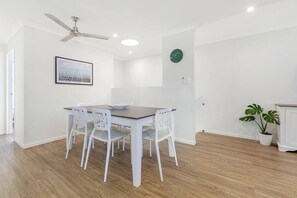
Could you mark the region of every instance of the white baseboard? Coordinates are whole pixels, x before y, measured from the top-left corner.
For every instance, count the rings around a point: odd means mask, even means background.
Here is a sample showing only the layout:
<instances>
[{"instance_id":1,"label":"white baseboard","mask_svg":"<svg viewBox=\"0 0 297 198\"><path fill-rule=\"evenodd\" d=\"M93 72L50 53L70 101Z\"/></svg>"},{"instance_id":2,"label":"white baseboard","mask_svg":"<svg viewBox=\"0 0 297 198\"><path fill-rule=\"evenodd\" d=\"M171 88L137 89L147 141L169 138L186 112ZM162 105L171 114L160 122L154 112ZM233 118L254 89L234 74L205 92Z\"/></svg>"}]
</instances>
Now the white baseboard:
<instances>
[{"instance_id":1,"label":"white baseboard","mask_svg":"<svg viewBox=\"0 0 297 198\"><path fill-rule=\"evenodd\" d=\"M180 138L176 138L175 136L175 141L178 142L191 145L196 145L196 141L194 140L189 140Z\"/></svg>"},{"instance_id":2,"label":"white baseboard","mask_svg":"<svg viewBox=\"0 0 297 198\"><path fill-rule=\"evenodd\" d=\"M257 140L257 137L253 136L238 134L228 132L218 131L209 130L205 130L206 133L211 133L221 135L227 136L240 138L252 140Z\"/></svg>"},{"instance_id":3,"label":"white baseboard","mask_svg":"<svg viewBox=\"0 0 297 198\"><path fill-rule=\"evenodd\" d=\"M24 144L20 141L16 139L14 139L14 142L19 145L23 150L24 148Z\"/></svg>"},{"instance_id":4,"label":"white baseboard","mask_svg":"<svg viewBox=\"0 0 297 198\"><path fill-rule=\"evenodd\" d=\"M63 136L60 136L52 138L47 139L40 141L27 144L23 144L20 142L16 140L15 141L21 148L25 149L37 146L48 143L56 141L63 139L67 138L66 137L66 135L61 135Z\"/></svg>"},{"instance_id":5,"label":"white baseboard","mask_svg":"<svg viewBox=\"0 0 297 198\"><path fill-rule=\"evenodd\" d=\"M277 141L278 149L280 152L294 151L297 151L297 147L295 147L283 145L278 142Z\"/></svg>"}]
</instances>

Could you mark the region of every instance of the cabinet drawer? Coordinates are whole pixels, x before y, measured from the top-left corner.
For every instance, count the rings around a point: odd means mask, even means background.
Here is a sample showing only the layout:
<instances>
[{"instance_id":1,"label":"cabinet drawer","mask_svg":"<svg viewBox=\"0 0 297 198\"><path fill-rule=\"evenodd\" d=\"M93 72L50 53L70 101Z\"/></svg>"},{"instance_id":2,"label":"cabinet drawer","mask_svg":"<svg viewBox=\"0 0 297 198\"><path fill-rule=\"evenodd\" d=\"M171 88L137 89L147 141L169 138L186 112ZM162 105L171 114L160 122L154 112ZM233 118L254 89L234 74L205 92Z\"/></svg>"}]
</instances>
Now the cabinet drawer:
<instances>
[{"instance_id":1,"label":"cabinet drawer","mask_svg":"<svg viewBox=\"0 0 297 198\"><path fill-rule=\"evenodd\" d=\"M286 145L291 146L297 146L297 110L286 110L286 132L285 137L286 141Z\"/></svg>"}]
</instances>

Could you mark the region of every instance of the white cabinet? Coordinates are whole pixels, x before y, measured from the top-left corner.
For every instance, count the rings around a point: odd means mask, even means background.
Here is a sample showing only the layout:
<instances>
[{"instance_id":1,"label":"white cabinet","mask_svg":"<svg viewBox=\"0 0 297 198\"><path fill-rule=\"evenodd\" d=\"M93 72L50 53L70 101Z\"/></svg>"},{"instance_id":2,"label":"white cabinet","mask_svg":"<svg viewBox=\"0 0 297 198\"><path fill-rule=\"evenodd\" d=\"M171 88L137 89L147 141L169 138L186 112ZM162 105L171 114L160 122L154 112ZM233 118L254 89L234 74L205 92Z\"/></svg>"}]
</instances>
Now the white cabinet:
<instances>
[{"instance_id":1,"label":"white cabinet","mask_svg":"<svg viewBox=\"0 0 297 198\"><path fill-rule=\"evenodd\" d=\"M289 151L296 151L297 149L297 105L276 105L278 111L280 116L280 126L278 126L277 137L277 142L279 150L280 151L284 152Z\"/></svg>"}]
</instances>

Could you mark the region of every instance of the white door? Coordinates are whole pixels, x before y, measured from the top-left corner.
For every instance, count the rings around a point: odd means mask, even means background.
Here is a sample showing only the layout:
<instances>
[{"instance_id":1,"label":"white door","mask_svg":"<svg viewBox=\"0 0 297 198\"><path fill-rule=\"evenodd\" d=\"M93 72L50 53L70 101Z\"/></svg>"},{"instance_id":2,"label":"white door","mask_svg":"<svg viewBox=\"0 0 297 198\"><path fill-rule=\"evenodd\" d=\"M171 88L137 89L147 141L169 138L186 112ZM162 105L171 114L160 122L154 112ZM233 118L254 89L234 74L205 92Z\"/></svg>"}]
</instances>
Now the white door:
<instances>
[{"instance_id":1,"label":"white door","mask_svg":"<svg viewBox=\"0 0 297 198\"><path fill-rule=\"evenodd\" d=\"M293 109L291 110L286 110L286 136L285 134L286 144L287 146L291 146L296 147L297 145L297 110L293 110Z\"/></svg>"},{"instance_id":2,"label":"white door","mask_svg":"<svg viewBox=\"0 0 297 198\"><path fill-rule=\"evenodd\" d=\"M14 56L14 50L11 50L7 55L6 59L7 71L7 134L12 134L14 130L14 89L14 67L15 63Z\"/></svg>"}]
</instances>

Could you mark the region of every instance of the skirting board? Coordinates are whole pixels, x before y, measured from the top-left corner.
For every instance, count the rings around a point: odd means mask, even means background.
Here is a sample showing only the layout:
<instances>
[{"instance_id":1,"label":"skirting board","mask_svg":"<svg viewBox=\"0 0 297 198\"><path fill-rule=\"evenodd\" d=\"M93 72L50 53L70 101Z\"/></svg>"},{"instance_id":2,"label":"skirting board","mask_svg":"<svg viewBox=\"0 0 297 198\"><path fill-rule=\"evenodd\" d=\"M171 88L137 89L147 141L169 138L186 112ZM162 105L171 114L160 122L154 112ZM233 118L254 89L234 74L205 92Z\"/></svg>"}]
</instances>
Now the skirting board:
<instances>
[{"instance_id":1,"label":"skirting board","mask_svg":"<svg viewBox=\"0 0 297 198\"><path fill-rule=\"evenodd\" d=\"M178 142L191 145L196 145L196 141L194 140L189 140L180 138L176 138L175 136L175 141Z\"/></svg>"},{"instance_id":2,"label":"skirting board","mask_svg":"<svg viewBox=\"0 0 297 198\"><path fill-rule=\"evenodd\" d=\"M48 143L56 141L63 139L67 138L66 137L66 135L61 135L63 136L59 136L57 137L51 138L44 140L32 143L27 144L23 144L17 140L14 141L23 149L25 149L37 146Z\"/></svg>"},{"instance_id":3,"label":"skirting board","mask_svg":"<svg viewBox=\"0 0 297 198\"><path fill-rule=\"evenodd\" d=\"M66 137L66 135L62 135L57 137L44 140L41 141L28 144L24 144L19 141L15 139L14 141L23 149L25 149L37 146L48 143L56 141L63 139L67 138ZM178 142L191 145L195 145L196 143L196 141L188 140L187 139L175 138L175 141Z\"/></svg>"},{"instance_id":4,"label":"skirting board","mask_svg":"<svg viewBox=\"0 0 297 198\"><path fill-rule=\"evenodd\" d=\"M257 140L257 137L253 136L244 135L240 134L236 134L227 132L220 131L206 130L204 131L207 133L211 133L220 135L224 135L227 136L240 138L252 140Z\"/></svg>"},{"instance_id":5,"label":"skirting board","mask_svg":"<svg viewBox=\"0 0 297 198\"><path fill-rule=\"evenodd\" d=\"M18 140L16 139L14 139L14 142L18 145L23 149L24 149L24 144Z\"/></svg>"}]
</instances>

